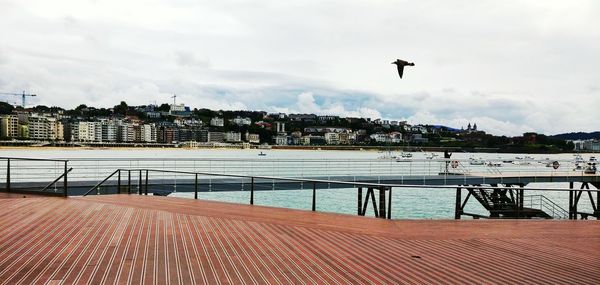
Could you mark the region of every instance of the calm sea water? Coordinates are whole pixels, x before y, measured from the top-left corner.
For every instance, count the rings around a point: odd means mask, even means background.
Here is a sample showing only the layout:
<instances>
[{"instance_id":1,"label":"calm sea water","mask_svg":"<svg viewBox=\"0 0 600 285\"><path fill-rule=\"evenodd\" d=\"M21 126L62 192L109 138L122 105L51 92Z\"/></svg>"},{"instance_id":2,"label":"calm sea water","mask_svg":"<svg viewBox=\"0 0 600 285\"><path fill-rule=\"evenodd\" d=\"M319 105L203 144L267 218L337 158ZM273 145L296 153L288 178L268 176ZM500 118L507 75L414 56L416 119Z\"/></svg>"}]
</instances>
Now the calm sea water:
<instances>
[{"instance_id":1,"label":"calm sea water","mask_svg":"<svg viewBox=\"0 0 600 285\"><path fill-rule=\"evenodd\" d=\"M261 159L256 155L261 151L255 150L155 149L1 149L0 156L47 158L88 159L105 159L114 158L135 160L144 158L165 159L200 159L204 158L221 159L241 159L254 160ZM400 219L449 219L454 217L455 189L420 189L394 188L393 194L392 217ZM374 163L382 161L376 158L386 154L373 151L313 151L291 150L263 150L268 160L309 160L313 159L332 160L373 159ZM269 206L309 210L311 206L312 192L308 190L287 190L285 191L259 191L255 193L255 204ZM357 212L357 196L356 189L319 189L317 193L317 211L353 214ZM249 191L237 191L235 192L201 192L198 198L203 199L247 204L249 200ZM454 153L452 158L461 160L473 157L496 161L512 159L527 156L522 154L468 153ZM542 194L564 208L568 208L568 193L527 191L526 195ZM526 155L538 160L559 160L565 163L573 159L573 154L558 154L556 155ZM302 176L297 173L301 168L291 168L282 173L274 165L271 171L282 176ZM483 208L473 199L467 205L467 211L475 213L486 214ZM567 188L567 183L538 183L529 185L530 187ZM508 163L502 171L521 171L519 167ZM193 198L193 193L173 193L171 196ZM423 159L432 153L414 153L413 159ZM548 171L543 164L534 169L541 171ZM225 165L217 170L224 172L229 171ZM367 215L373 215L372 205L369 206ZM390 167L397 167L396 161L390 161ZM585 202L582 209L592 210ZM443 157L443 153L436 153L439 157ZM584 154L584 158L589 158L590 154ZM97 177L102 177L103 173L97 173ZM486 166L479 166L482 172Z\"/></svg>"}]
</instances>

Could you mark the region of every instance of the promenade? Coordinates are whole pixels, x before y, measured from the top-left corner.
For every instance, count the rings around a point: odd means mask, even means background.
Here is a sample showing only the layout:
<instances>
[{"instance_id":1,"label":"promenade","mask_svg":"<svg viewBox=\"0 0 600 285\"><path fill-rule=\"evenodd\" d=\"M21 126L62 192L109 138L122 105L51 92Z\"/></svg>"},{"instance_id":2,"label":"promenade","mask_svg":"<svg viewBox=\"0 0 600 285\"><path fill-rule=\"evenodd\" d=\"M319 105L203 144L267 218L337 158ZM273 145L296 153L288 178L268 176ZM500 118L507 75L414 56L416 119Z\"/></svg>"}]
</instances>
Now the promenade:
<instances>
[{"instance_id":1,"label":"promenade","mask_svg":"<svg viewBox=\"0 0 600 285\"><path fill-rule=\"evenodd\" d=\"M386 220L364 217L176 198L132 195L110 195L62 198L58 197L26 197L2 194L0 201L0 284L288 284L600 284L600 222L575 220Z\"/></svg>"}]
</instances>

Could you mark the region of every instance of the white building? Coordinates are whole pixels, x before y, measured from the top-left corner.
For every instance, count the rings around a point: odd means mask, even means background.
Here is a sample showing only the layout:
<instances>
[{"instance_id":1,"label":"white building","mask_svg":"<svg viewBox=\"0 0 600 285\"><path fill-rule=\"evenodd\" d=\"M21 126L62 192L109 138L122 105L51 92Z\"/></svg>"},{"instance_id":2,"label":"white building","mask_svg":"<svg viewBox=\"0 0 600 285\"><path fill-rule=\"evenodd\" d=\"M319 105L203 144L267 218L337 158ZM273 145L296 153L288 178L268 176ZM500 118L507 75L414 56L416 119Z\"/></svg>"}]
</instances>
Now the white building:
<instances>
[{"instance_id":1,"label":"white building","mask_svg":"<svg viewBox=\"0 0 600 285\"><path fill-rule=\"evenodd\" d=\"M282 122L277 121L279 122L275 122L276 126L276 132L279 133L283 133L287 132L285 130L285 124L286 123Z\"/></svg>"},{"instance_id":2,"label":"white building","mask_svg":"<svg viewBox=\"0 0 600 285\"><path fill-rule=\"evenodd\" d=\"M64 126L61 121L60 121L56 118L52 117L49 117L48 119L47 117L49 130L48 133L48 139L53 140L64 140Z\"/></svg>"},{"instance_id":3,"label":"white building","mask_svg":"<svg viewBox=\"0 0 600 285\"><path fill-rule=\"evenodd\" d=\"M279 135L274 138L276 146L277 145L288 145L288 136L286 135Z\"/></svg>"},{"instance_id":4,"label":"white building","mask_svg":"<svg viewBox=\"0 0 600 285\"><path fill-rule=\"evenodd\" d=\"M48 118L36 116L31 116L28 118L29 132L29 138L36 140L47 140L49 137L49 123L47 119Z\"/></svg>"},{"instance_id":5,"label":"white building","mask_svg":"<svg viewBox=\"0 0 600 285\"><path fill-rule=\"evenodd\" d=\"M118 126L116 122L112 121L104 121L102 122L101 123L101 141L106 142L116 142L118 137Z\"/></svg>"},{"instance_id":6,"label":"white building","mask_svg":"<svg viewBox=\"0 0 600 285\"><path fill-rule=\"evenodd\" d=\"M388 134L382 133L378 133L370 135L370 138L375 140L377 142L389 142L390 140Z\"/></svg>"},{"instance_id":7,"label":"white building","mask_svg":"<svg viewBox=\"0 0 600 285\"><path fill-rule=\"evenodd\" d=\"M259 134L253 134L247 133L246 135L246 139L249 143L258 144L260 143L260 138Z\"/></svg>"},{"instance_id":8,"label":"white building","mask_svg":"<svg viewBox=\"0 0 600 285\"><path fill-rule=\"evenodd\" d=\"M210 122L211 127L212 126L219 127L223 127L224 125L224 119L222 118L217 117L213 117Z\"/></svg>"},{"instance_id":9,"label":"white building","mask_svg":"<svg viewBox=\"0 0 600 285\"><path fill-rule=\"evenodd\" d=\"M239 126L247 125L251 125L252 122L250 118L244 117L244 118L237 116L236 118L232 119L232 123Z\"/></svg>"},{"instance_id":10,"label":"white building","mask_svg":"<svg viewBox=\"0 0 600 285\"><path fill-rule=\"evenodd\" d=\"M324 134L326 144L332 145L336 145L339 144L339 133L331 132L329 132Z\"/></svg>"},{"instance_id":11,"label":"white building","mask_svg":"<svg viewBox=\"0 0 600 285\"><path fill-rule=\"evenodd\" d=\"M170 112L184 112L186 109L184 104L170 104Z\"/></svg>"},{"instance_id":12,"label":"white building","mask_svg":"<svg viewBox=\"0 0 600 285\"><path fill-rule=\"evenodd\" d=\"M120 142L134 142L135 140L135 128L133 124L129 123L121 123L118 127L117 140Z\"/></svg>"},{"instance_id":13,"label":"white building","mask_svg":"<svg viewBox=\"0 0 600 285\"><path fill-rule=\"evenodd\" d=\"M226 133L225 134L225 141L228 142L241 142L241 133L237 132L228 132Z\"/></svg>"},{"instance_id":14,"label":"white building","mask_svg":"<svg viewBox=\"0 0 600 285\"><path fill-rule=\"evenodd\" d=\"M76 141L87 142L91 142L96 140L95 136L96 132L95 127L95 122L87 122L81 121L71 124L71 140Z\"/></svg>"},{"instance_id":15,"label":"white building","mask_svg":"<svg viewBox=\"0 0 600 285\"><path fill-rule=\"evenodd\" d=\"M18 137L18 132L19 126L18 121L18 117L14 115L5 115L0 118L0 133L2 137L7 138L14 138Z\"/></svg>"},{"instance_id":16,"label":"white building","mask_svg":"<svg viewBox=\"0 0 600 285\"><path fill-rule=\"evenodd\" d=\"M154 124L144 124L139 126L140 136L140 141L143 142L156 142L157 140L157 133L156 128Z\"/></svg>"}]
</instances>

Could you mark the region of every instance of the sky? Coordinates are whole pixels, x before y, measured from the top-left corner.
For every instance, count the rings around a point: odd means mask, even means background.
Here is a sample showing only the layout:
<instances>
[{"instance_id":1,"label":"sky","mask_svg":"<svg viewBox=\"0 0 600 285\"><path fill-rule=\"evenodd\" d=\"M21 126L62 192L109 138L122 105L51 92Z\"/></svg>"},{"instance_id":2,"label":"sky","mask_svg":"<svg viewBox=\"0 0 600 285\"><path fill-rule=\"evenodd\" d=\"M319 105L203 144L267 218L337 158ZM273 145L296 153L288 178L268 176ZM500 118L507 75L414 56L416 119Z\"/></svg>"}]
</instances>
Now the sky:
<instances>
[{"instance_id":1,"label":"sky","mask_svg":"<svg viewBox=\"0 0 600 285\"><path fill-rule=\"evenodd\" d=\"M72 108L80 104L109 108L124 100L130 105L172 102L171 95L177 94L177 102L197 108L232 110L263 110L268 112L309 113L402 120L415 124L439 124L457 128L473 123L490 134L516 136L528 131L550 134L574 131L600 131L600 1L587 0L522 0L490 1L484 0L358 1L346 0L294 1L260 0L246 1L150 0L108 1L98 0L54 1L0 0L0 92L31 92L39 95L29 100L29 105L43 104ZM403 79L399 78L392 62L397 58L413 62L415 66L405 68ZM0 96L3 101L20 102L18 97Z\"/></svg>"}]
</instances>

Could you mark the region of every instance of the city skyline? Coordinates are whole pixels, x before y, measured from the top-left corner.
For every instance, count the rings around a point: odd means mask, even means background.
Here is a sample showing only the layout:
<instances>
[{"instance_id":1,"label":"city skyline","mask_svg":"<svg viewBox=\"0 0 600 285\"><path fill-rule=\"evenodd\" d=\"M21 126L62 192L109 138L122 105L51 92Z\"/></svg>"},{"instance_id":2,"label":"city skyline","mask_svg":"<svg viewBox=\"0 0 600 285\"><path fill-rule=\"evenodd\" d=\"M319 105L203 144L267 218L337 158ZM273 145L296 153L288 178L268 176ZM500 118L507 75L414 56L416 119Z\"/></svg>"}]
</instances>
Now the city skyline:
<instances>
[{"instance_id":1,"label":"city skyline","mask_svg":"<svg viewBox=\"0 0 600 285\"><path fill-rule=\"evenodd\" d=\"M133 105L168 102L172 93L188 105L200 108L262 110L269 112L307 113L403 119L416 124L436 124L457 127L476 122L494 135L518 135L528 131L553 134L575 131L597 131L590 106L600 106L596 52L600 47L600 32L592 27L600 25L599 4L589 1L573 3L555 1L479 2L461 2L425 1L417 3L402 1L386 1L375 4L360 1L271 3L262 1L245 4L227 1L216 3L189 1L120 2L104 1L1 1L0 30L5 37L0 48L0 92L27 92L40 94L29 103L73 108L80 104L111 108L116 102L125 101ZM415 62L416 66L400 81L391 61L399 57Z\"/></svg>"}]
</instances>

